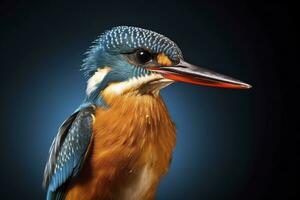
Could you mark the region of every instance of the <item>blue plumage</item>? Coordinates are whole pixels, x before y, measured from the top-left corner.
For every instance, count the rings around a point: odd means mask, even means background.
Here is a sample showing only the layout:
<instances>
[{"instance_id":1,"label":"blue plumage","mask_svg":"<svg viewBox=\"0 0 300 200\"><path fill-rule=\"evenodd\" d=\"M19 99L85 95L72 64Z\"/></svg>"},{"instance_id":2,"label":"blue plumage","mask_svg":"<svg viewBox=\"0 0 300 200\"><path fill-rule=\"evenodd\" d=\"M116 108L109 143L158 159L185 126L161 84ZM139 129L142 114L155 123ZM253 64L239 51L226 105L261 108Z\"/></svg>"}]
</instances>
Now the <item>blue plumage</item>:
<instances>
[{"instance_id":1,"label":"blue plumage","mask_svg":"<svg viewBox=\"0 0 300 200\"><path fill-rule=\"evenodd\" d=\"M140 48L147 50L152 53L157 53L162 52L169 56L172 59L177 60L183 57L181 51L177 45L173 41L166 37L156 32L140 28L127 26L119 26L105 32L95 41L93 45L87 53L87 57L82 65L82 69L87 77L91 76L95 72L98 67L107 66L119 66L114 62L118 62L123 61L118 56L125 53L130 53Z\"/></svg>"},{"instance_id":2,"label":"blue plumage","mask_svg":"<svg viewBox=\"0 0 300 200\"><path fill-rule=\"evenodd\" d=\"M44 186L47 187L47 200L57 200L63 198L63 190L59 190L59 188L64 186L69 179L77 174L79 170L82 165L86 152L91 140L92 136L92 115L94 112L94 106L90 106L80 110L72 115L69 119L64 122L60 129L58 134L54 140L49 152L50 156L45 169L44 176Z\"/></svg>"}]
</instances>

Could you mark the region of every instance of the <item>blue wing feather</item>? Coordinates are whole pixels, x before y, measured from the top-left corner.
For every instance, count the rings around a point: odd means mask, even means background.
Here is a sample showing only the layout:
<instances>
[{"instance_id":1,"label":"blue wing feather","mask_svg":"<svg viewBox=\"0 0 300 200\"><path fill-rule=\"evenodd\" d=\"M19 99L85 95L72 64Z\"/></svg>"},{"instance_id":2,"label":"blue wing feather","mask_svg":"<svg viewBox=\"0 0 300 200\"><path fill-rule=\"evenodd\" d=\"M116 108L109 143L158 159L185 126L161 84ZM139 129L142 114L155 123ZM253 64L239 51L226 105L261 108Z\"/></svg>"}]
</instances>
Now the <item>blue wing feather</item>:
<instances>
[{"instance_id":1,"label":"blue wing feather","mask_svg":"<svg viewBox=\"0 0 300 200\"><path fill-rule=\"evenodd\" d=\"M94 106L88 106L90 107L83 108L72 115L63 123L59 130L58 134L54 140L50 148L49 154L49 158L45 168L44 176L44 180L43 184L47 189L47 199L51 200L54 199L56 200L64 198L63 197L64 190L61 188L65 188L70 178L76 176L82 165L89 145L91 141L92 137L92 128L93 120Z\"/></svg>"}]
</instances>

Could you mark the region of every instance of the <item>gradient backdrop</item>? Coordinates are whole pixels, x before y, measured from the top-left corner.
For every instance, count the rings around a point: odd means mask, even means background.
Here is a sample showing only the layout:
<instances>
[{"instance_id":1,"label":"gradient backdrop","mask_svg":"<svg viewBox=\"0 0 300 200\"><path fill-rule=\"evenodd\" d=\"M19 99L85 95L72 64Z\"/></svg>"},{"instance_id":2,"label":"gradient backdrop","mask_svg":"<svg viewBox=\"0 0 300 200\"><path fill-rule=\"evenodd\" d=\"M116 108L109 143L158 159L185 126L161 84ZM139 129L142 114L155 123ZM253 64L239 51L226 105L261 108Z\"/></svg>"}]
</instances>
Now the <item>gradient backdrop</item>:
<instances>
[{"instance_id":1,"label":"gradient backdrop","mask_svg":"<svg viewBox=\"0 0 300 200\"><path fill-rule=\"evenodd\" d=\"M198 2L176 1L165 2L153 0L143 1L113 1L79 3L75 1L52 4L39 4L26 1L5 1L1 3L1 134L0 146L1 150L1 199L43 199L45 194L41 187L44 166L48 156L48 150L61 122L73 112L84 98L86 83L79 69L86 50L94 39L106 29L119 25L131 25L153 30L168 36L180 46L187 61L237 78L251 84L253 88L247 91L241 91L200 87L179 83L174 84L161 92L178 130L178 140L170 172L163 179L159 187L157 195L157 200L210 199L264 199L268 197L285 196L280 179L280 167L281 93L280 73L278 69L280 52L277 48L284 43L277 39L287 36L288 26L287 6L279 4L203 1Z\"/></svg>"}]
</instances>

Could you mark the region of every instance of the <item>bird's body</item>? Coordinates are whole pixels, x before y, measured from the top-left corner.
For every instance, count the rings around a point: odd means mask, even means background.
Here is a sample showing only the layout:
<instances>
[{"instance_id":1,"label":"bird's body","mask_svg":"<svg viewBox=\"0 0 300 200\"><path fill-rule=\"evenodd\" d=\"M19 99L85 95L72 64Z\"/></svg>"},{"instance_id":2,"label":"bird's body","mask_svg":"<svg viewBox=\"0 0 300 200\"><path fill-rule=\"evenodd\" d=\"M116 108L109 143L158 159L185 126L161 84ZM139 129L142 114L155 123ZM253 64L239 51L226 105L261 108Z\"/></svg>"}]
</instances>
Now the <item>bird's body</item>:
<instances>
[{"instance_id":1,"label":"bird's body","mask_svg":"<svg viewBox=\"0 0 300 200\"><path fill-rule=\"evenodd\" d=\"M100 107L96 108L93 130L94 137L80 174L77 178L73 180L67 191L66 199L120 199L129 200L152 199L154 195L156 187L161 176L167 172L175 142L175 128L168 114L166 106L159 96L149 95L132 96L129 94L124 96L103 95L110 108L108 111Z\"/></svg>"},{"instance_id":2,"label":"bird's body","mask_svg":"<svg viewBox=\"0 0 300 200\"><path fill-rule=\"evenodd\" d=\"M175 43L168 38L152 31L134 27L120 26L107 31L98 38L88 52L82 68L88 79L85 99L79 107L61 126L50 148L48 161L45 168L43 185L47 188L47 200L149 200L153 199L160 179L168 170L176 140L174 124L171 120L166 107L159 94L159 90L176 81L181 81L201 85L232 88L246 88L250 86L237 80L189 64L184 61L181 51Z\"/></svg>"}]
</instances>

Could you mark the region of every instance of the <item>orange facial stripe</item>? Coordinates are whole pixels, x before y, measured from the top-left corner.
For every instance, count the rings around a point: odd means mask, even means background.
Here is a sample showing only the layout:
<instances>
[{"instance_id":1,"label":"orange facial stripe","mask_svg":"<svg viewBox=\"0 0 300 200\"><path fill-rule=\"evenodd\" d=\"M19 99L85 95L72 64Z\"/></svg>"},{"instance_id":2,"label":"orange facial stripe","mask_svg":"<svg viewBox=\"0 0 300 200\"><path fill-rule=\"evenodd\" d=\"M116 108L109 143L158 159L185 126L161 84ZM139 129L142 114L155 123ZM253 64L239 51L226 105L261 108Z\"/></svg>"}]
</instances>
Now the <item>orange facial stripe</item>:
<instances>
[{"instance_id":1,"label":"orange facial stripe","mask_svg":"<svg viewBox=\"0 0 300 200\"><path fill-rule=\"evenodd\" d=\"M161 53L157 55L157 61L160 65L165 66L171 66L173 64L169 57L163 53Z\"/></svg>"}]
</instances>

